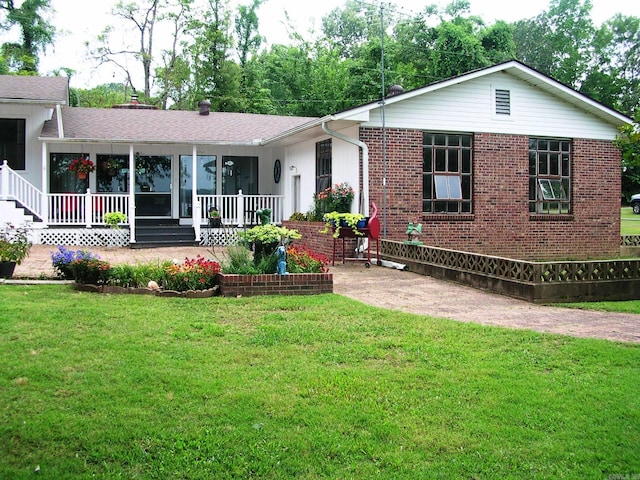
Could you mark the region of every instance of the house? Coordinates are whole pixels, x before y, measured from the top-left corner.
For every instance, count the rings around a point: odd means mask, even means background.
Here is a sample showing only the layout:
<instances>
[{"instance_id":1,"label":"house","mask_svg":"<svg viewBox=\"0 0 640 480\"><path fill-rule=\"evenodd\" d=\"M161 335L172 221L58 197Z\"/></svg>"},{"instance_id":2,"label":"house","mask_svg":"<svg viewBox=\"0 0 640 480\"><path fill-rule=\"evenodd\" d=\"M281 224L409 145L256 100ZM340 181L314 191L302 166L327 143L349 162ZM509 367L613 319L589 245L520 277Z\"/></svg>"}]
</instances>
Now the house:
<instances>
[{"instance_id":1,"label":"house","mask_svg":"<svg viewBox=\"0 0 640 480\"><path fill-rule=\"evenodd\" d=\"M132 102L120 108L104 109L71 108L67 104L67 79L0 76L0 120L4 134L0 140L0 158L9 162L0 174L0 201L4 218L9 204L23 206L40 222L43 232L57 232L60 244L66 237L58 232L102 230L104 212L118 210L127 213L131 226L128 241L134 246L140 220L180 224L192 229L196 239L204 238L207 210L213 206L221 211L224 224L239 226L255 223L257 210L270 207L276 224L311 208L313 194L330 184L349 182L357 193L351 209L368 215L370 202L376 202L384 239L405 240L408 222L422 223L422 242L437 247L523 259L576 259L616 257L620 250L620 151L612 144L620 126L633 122L629 118L514 60L405 92L395 85L387 98L320 118L313 118L210 112L205 100L197 112L153 110ZM76 158L91 159L97 169L81 180L67 166Z\"/></svg>"}]
</instances>

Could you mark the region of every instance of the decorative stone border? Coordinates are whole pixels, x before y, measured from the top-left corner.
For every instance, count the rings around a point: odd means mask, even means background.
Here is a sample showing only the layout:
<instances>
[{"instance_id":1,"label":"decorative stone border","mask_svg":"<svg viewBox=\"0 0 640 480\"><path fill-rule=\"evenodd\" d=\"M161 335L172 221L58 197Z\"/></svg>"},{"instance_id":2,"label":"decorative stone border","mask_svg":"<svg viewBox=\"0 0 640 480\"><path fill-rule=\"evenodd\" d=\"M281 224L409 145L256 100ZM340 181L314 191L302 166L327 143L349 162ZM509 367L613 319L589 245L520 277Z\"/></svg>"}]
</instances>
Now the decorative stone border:
<instances>
[{"instance_id":1,"label":"decorative stone border","mask_svg":"<svg viewBox=\"0 0 640 480\"><path fill-rule=\"evenodd\" d=\"M158 290L147 288L135 288L115 286L103 285L81 284L73 283L74 288L79 291L109 294L123 294L150 295L162 297L202 298L208 298L217 295L219 290L219 286L204 290L191 290L182 292L171 290Z\"/></svg>"}]
</instances>

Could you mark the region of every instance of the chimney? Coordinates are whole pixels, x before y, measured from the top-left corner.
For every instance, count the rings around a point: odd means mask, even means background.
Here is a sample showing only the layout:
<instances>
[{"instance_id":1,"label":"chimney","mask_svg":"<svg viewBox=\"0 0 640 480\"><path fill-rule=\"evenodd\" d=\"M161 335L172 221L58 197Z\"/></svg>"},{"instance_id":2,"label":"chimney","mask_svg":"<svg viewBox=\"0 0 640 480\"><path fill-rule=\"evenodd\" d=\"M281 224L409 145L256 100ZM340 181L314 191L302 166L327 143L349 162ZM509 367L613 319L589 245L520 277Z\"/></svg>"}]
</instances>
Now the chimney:
<instances>
[{"instance_id":1,"label":"chimney","mask_svg":"<svg viewBox=\"0 0 640 480\"><path fill-rule=\"evenodd\" d=\"M210 111L211 103L207 100L203 100L198 103L199 108L199 114L204 116L209 115Z\"/></svg>"},{"instance_id":2,"label":"chimney","mask_svg":"<svg viewBox=\"0 0 640 480\"><path fill-rule=\"evenodd\" d=\"M403 93L404 91L403 87L400 85L392 85L389 89L388 93L388 97L390 97L398 95Z\"/></svg>"}]
</instances>

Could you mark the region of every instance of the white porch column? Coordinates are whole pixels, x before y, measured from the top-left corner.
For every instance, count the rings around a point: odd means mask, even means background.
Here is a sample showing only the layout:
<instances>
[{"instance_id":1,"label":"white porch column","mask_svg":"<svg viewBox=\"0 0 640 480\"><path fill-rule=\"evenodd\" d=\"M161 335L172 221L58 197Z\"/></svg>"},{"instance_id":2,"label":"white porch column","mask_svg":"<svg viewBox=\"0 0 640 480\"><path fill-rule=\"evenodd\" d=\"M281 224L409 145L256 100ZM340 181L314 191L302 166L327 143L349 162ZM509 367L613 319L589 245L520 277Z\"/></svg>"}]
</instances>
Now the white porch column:
<instances>
[{"instance_id":1,"label":"white porch column","mask_svg":"<svg viewBox=\"0 0 640 480\"><path fill-rule=\"evenodd\" d=\"M92 228L92 205L91 192L90 188L87 188L85 198L84 206L85 224L86 228Z\"/></svg>"},{"instance_id":2,"label":"white porch column","mask_svg":"<svg viewBox=\"0 0 640 480\"><path fill-rule=\"evenodd\" d=\"M40 208L40 215L43 227L47 227L49 218L49 204L48 200L49 196L48 175L48 152L47 143L43 141L41 156L41 188L42 194Z\"/></svg>"},{"instance_id":3,"label":"white porch column","mask_svg":"<svg viewBox=\"0 0 640 480\"><path fill-rule=\"evenodd\" d=\"M192 149L192 181L191 179L192 187L192 219L196 242L201 240L201 230L200 226L201 214L201 205L197 198L197 149L195 144Z\"/></svg>"},{"instance_id":4,"label":"white porch column","mask_svg":"<svg viewBox=\"0 0 640 480\"><path fill-rule=\"evenodd\" d=\"M244 200L242 190L240 189L236 198L236 205L237 217L236 222L240 228L244 226L244 218L245 214L244 209Z\"/></svg>"},{"instance_id":5,"label":"white porch column","mask_svg":"<svg viewBox=\"0 0 640 480\"><path fill-rule=\"evenodd\" d=\"M135 157L134 146L130 144L129 151L129 212L130 239L130 243L135 243L135 220L136 216L135 212L136 208L135 201Z\"/></svg>"}]
</instances>

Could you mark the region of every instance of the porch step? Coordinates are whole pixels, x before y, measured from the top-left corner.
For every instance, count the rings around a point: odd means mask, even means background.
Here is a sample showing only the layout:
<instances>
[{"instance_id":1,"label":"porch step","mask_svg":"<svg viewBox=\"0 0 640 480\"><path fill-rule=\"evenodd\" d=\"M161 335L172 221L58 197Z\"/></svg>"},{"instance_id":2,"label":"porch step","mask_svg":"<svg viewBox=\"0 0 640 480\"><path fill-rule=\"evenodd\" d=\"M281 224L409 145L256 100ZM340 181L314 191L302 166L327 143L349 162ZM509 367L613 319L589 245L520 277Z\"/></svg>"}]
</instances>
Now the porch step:
<instances>
[{"instance_id":1,"label":"porch step","mask_svg":"<svg viewBox=\"0 0 640 480\"><path fill-rule=\"evenodd\" d=\"M159 222L147 221L136 222L135 230L136 238L136 242L131 244L132 249L152 248L174 246L193 246L197 245L193 228L194 227L176 224L178 222L166 221Z\"/></svg>"}]
</instances>

